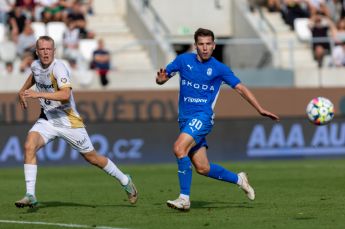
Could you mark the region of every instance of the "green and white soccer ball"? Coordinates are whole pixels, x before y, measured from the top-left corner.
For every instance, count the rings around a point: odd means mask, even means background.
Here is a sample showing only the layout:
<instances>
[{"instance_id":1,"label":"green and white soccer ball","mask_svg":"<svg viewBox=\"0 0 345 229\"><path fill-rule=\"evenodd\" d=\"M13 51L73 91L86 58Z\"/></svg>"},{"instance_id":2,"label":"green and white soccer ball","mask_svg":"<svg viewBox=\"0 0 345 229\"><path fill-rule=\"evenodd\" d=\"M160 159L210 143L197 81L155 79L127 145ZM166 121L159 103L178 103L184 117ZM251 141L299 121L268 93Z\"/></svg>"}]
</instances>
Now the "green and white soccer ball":
<instances>
[{"instance_id":1,"label":"green and white soccer ball","mask_svg":"<svg viewBox=\"0 0 345 229\"><path fill-rule=\"evenodd\" d=\"M313 124L318 125L323 125L327 124L333 119L334 115L334 106L332 102L328 99L324 97L318 97L314 98L309 102L307 106L306 111L308 118Z\"/></svg>"}]
</instances>

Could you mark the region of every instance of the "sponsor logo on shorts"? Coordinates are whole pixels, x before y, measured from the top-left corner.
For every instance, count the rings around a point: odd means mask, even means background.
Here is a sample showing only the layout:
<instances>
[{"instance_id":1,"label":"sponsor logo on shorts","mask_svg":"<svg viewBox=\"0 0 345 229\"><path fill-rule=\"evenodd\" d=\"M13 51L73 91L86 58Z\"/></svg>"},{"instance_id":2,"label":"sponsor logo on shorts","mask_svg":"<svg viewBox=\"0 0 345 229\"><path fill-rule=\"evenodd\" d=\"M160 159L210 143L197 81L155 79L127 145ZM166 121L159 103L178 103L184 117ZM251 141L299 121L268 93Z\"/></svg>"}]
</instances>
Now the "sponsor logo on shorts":
<instances>
[{"instance_id":1,"label":"sponsor logo on shorts","mask_svg":"<svg viewBox=\"0 0 345 229\"><path fill-rule=\"evenodd\" d=\"M82 146L86 143L87 139L86 140L85 136L83 140L77 140L76 142L78 146Z\"/></svg>"}]
</instances>

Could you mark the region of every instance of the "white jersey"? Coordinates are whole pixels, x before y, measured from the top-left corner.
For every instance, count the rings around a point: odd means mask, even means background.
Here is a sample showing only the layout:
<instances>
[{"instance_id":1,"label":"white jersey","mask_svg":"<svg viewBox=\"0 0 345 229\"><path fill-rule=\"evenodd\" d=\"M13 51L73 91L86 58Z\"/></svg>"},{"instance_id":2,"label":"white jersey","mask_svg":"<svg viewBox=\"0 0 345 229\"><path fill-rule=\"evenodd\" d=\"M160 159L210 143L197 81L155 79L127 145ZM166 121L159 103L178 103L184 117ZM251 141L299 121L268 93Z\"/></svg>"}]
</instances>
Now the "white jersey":
<instances>
[{"instance_id":1,"label":"white jersey","mask_svg":"<svg viewBox=\"0 0 345 229\"><path fill-rule=\"evenodd\" d=\"M43 69L39 60L34 61L31 66L31 70L35 81L37 91L42 92L55 92L63 88L68 87L72 88L71 83L70 74L65 65L59 60L55 59L47 69ZM69 100L63 101L56 101L43 99L41 98L39 99L43 112L47 119L52 125L62 127L77 128L84 127L84 124L78 112L77 112L75 103L72 92Z\"/></svg>"}]
</instances>

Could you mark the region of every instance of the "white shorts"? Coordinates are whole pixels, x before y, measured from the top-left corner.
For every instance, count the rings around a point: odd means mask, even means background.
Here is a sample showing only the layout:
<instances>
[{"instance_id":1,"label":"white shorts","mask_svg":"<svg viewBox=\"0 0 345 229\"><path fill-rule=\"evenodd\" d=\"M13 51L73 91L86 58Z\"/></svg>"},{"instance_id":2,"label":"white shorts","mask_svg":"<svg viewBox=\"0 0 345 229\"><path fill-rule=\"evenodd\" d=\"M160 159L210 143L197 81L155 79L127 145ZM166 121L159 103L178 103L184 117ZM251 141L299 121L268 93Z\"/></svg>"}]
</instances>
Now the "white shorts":
<instances>
[{"instance_id":1,"label":"white shorts","mask_svg":"<svg viewBox=\"0 0 345 229\"><path fill-rule=\"evenodd\" d=\"M81 153L86 153L90 152L94 150L94 148L87 132L85 128L74 128L58 127L54 126L48 121L44 119L38 119L34 126L28 132L37 132L41 135L44 140L45 144L57 138L62 138L70 144L76 150Z\"/></svg>"}]
</instances>

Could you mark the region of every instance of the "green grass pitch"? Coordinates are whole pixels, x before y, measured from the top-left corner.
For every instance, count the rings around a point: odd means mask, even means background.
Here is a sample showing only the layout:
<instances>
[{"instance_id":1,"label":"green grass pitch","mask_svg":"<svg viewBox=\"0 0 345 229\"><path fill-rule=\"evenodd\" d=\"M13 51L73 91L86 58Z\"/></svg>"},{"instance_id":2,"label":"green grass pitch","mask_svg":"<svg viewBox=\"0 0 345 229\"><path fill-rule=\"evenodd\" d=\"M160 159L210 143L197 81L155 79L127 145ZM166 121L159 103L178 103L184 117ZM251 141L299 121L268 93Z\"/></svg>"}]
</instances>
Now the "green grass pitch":
<instances>
[{"instance_id":1,"label":"green grass pitch","mask_svg":"<svg viewBox=\"0 0 345 229\"><path fill-rule=\"evenodd\" d=\"M152 229L171 228L175 229L182 228L214 229L227 228L279 228L314 228L331 228L344 228L345 222L345 159L319 160L306 160L232 162L220 163L235 172L248 171L250 182L256 191L256 200L252 202L246 199L245 195L237 186L200 176L193 172L192 191L192 209L188 212L180 212L169 208L165 205L166 200L176 198L178 194L178 182L176 174L176 165L172 164L164 165L143 165L119 166L122 170L131 174L139 192L139 199L136 205L132 206L128 203L125 193L117 182L100 170L92 166L44 167L39 167L36 194L40 203L37 209L16 209L13 202L22 197L25 191L23 169L19 168L6 168L0 169L0 228L66 228L71 225L84 225L90 228L103 226L110 228L145 228ZM42 222L47 224L42 225L32 224L19 224L19 222ZM5 220L15 221L17 223L4 223ZM66 225L48 225L49 223Z\"/></svg>"}]
</instances>

